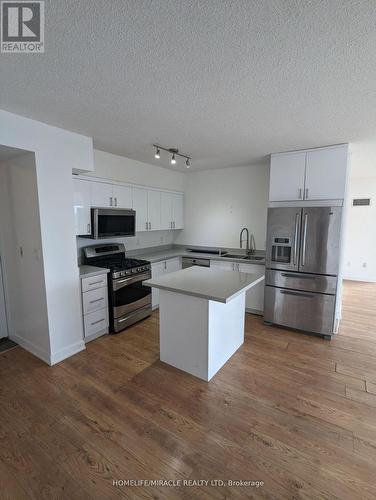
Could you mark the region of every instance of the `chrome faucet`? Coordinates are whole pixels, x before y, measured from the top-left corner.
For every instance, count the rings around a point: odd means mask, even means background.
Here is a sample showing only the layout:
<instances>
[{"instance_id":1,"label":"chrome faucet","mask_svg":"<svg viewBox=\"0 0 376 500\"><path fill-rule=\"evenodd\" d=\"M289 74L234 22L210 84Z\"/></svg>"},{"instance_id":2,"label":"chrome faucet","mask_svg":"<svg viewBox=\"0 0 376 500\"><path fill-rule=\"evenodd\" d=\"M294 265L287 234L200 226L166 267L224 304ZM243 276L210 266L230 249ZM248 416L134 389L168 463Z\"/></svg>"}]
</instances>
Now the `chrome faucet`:
<instances>
[{"instance_id":1,"label":"chrome faucet","mask_svg":"<svg viewBox=\"0 0 376 500\"><path fill-rule=\"evenodd\" d=\"M240 248L243 248L243 240L242 235L243 237L243 232L246 231L246 254L249 255L254 253L255 251L255 241L254 236L252 233L250 238L248 228L245 227L241 230L240 235Z\"/></svg>"}]
</instances>

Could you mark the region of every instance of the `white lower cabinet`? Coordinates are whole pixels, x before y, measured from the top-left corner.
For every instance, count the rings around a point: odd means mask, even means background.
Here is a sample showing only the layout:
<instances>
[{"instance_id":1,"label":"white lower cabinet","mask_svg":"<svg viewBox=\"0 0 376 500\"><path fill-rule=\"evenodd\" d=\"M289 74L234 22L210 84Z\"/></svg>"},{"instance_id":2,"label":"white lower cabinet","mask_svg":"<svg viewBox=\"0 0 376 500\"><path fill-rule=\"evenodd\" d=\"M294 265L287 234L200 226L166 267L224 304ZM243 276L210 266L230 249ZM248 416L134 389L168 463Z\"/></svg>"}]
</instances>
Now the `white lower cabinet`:
<instances>
[{"instance_id":1,"label":"white lower cabinet","mask_svg":"<svg viewBox=\"0 0 376 500\"><path fill-rule=\"evenodd\" d=\"M156 278L162 275L177 271L181 269L181 261L180 257L173 258L151 264L152 278ZM155 309L159 306L159 290L155 288L152 288L152 308Z\"/></svg>"},{"instance_id":2,"label":"white lower cabinet","mask_svg":"<svg viewBox=\"0 0 376 500\"><path fill-rule=\"evenodd\" d=\"M265 279L259 283L246 292L246 309L253 313L263 315L264 307L264 297ZM261 272L265 272L265 267L256 264L240 263L240 272L252 274L257 274Z\"/></svg>"},{"instance_id":3,"label":"white lower cabinet","mask_svg":"<svg viewBox=\"0 0 376 500\"><path fill-rule=\"evenodd\" d=\"M84 329L84 341L87 342L108 333L109 322L108 309L108 300L107 277L106 273L81 279L82 301L82 306Z\"/></svg>"},{"instance_id":4,"label":"white lower cabinet","mask_svg":"<svg viewBox=\"0 0 376 500\"><path fill-rule=\"evenodd\" d=\"M246 310L253 313L262 315L264 308L264 280L262 282L256 285L246 292ZM242 272L252 274L256 274L261 272L265 270L264 266L246 263L227 262L219 261L211 261L211 268L216 268L221 270L230 271Z\"/></svg>"}]
</instances>

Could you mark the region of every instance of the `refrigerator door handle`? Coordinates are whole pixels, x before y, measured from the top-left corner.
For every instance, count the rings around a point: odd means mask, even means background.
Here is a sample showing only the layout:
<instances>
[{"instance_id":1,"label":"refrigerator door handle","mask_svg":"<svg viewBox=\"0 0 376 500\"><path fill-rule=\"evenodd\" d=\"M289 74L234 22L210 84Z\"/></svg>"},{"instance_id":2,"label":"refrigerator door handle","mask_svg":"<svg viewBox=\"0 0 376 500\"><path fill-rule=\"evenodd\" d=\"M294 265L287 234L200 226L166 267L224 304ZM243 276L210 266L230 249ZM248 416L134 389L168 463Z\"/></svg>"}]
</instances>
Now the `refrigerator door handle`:
<instances>
[{"instance_id":1,"label":"refrigerator door handle","mask_svg":"<svg viewBox=\"0 0 376 500\"><path fill-rule=\"evenodd\" d=\"M294 278L304 279L311 280L315 280L316 278L316 276L309 276L301 274L296 275L298 274L285 273L281 273L281 276L285 277Z\"/></svg>"},{"instance_id":2,"label":"refrigerator door handle","mask_svg":"<svg viewBox=\"0 0 376 500\"><path fill-rule=\"evenodd\" d=\"M307 232L307 230L308 215L306 212L304 215L303 240L302 249L302 266L304 266L305 265L306 253Z\"/></svg>"},{"instance_id":3,"label":"refrigerator door handle","mask_svg":"<svg viewBox=\"0 0 376 500\"><path fill-rule=\"evenodd\" d=\"M297 264L297 260L298 242L298 236L299 218L299 213L296 214L295 223L294 242L293 262L293 265L296 266Z\"/></svg>"},{"instance_id":4,"label":"refrigerator door handle","mask_svg":"<svg viewBox=\"0 0 376 500\"><path fill-rule=\"evenodd\" d=\"M281 290L280 293L284 295L288 295L304 297L309 298L313 298L316 296L313 294L305 293L292 291L286 290Z\"/></svg>"}]
</instances>

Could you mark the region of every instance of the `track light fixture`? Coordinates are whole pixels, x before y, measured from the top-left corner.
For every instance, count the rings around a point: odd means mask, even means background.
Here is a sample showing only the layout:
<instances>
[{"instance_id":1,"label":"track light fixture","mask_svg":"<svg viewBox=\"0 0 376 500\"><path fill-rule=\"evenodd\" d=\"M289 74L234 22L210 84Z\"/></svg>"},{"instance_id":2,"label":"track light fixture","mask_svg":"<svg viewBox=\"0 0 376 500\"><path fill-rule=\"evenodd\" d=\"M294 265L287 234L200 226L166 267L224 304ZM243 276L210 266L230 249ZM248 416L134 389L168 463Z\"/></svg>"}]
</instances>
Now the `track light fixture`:
<instances>
[{"instance_id":1,"label":"track light fixture","mask_svg":"<svg viewBox=\"0 0 376 500\"><path fill-rule=\"evenodd\" d=\"M162 150L167 152L171 154L171 158L170 161L171 165L176 165L177 161L176 156L180 157L185 158L186 162L185 163L187 168L190 168L190 163L191 159L192 158L187 155L181 153L180 154L178 149L176 148L166 148L162 146L155 144L152 145L156 148L156 151L154 157L157 159L161 158L160 157L160 151Z\"/></svg>"}]
</instances>

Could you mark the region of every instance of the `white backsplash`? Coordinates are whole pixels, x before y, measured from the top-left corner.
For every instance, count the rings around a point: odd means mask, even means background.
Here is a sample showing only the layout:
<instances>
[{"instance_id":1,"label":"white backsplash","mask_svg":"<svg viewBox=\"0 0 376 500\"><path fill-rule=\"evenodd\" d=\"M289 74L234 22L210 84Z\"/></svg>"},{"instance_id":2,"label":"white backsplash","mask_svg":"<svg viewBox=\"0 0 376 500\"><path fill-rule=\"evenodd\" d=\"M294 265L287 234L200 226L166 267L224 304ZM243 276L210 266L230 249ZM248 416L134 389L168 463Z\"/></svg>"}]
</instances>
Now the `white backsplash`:
<instances>
[{"instance_id":1,"label":"white backsplash","mask_svg":"<svg viewBox=\"0 0 376 500\"><path fill-rule=\"evenodd\" d=\"M84 247L102 243L123 243L127 251L172 244L174 243L180 231L178 230L173 231L169 230L157 231L143 232L137 233L135 237L113 238L97 240L77 237L77 253L79 264L81 261L81 256L82 254L81 249Z\"/></svg>"}]
</instances>

